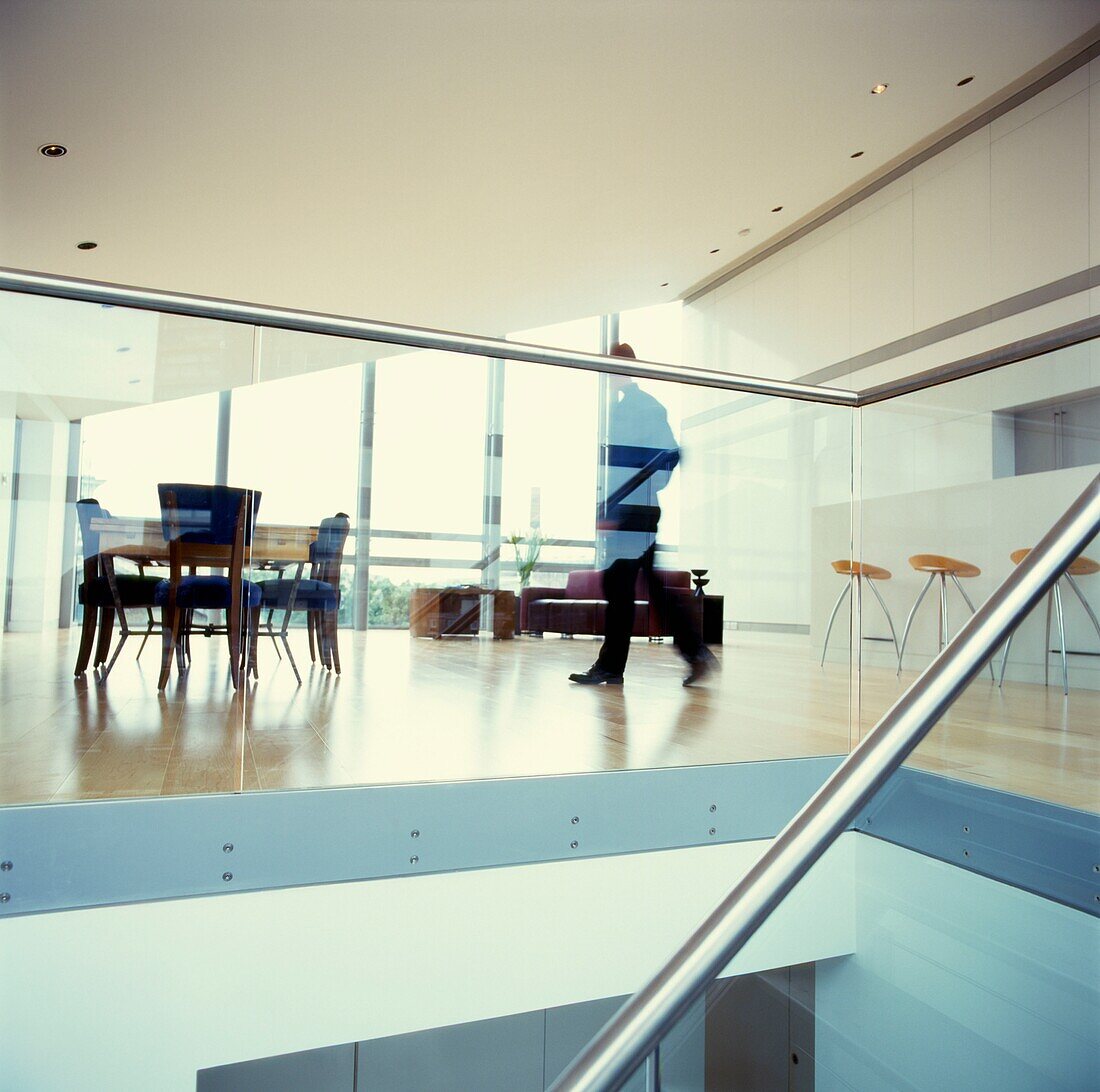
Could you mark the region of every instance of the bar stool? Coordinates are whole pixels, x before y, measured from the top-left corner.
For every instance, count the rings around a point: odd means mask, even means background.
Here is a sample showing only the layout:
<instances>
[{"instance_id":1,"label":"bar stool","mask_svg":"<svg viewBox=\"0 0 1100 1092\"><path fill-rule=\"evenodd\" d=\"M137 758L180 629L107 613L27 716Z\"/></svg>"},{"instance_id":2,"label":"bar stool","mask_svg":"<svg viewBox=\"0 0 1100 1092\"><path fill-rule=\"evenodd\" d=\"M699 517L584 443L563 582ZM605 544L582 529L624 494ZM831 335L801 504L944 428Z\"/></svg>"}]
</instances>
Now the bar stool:
<instances>
[{"instance_id":1,"label":"bar stool","mask_svg":"<svg viewBox=\"0 0 1100 1092\"><path fill-rule=\"evenodd\" d=\"M950 636L947 591L947 578L951 578L973 616L975 612L974 606L959 580L981 576L981 570L973 564L946 556L931 554L918 554L909 558L909 563L915 571L928 573L928 578L916 599L907 619L903 634L898 660L898 674L900 675L905 648L913 619L923 599L934 581L939 577L939 649L943 650ZM996 681L991 660L989 666L991 678Z\"/></svg>"},{"instance_id":2,"label":"bar stool","mask_svg":"<svg viewBox=\"0 0 1100 1092\"><path fill-rule=\"evenodd\" d=\"M1100 563L1084 556L1079 556L1068 566L1063 575L1051 588L1047 596L1047 610L1044 652L1044 685L1049 685L1049 674L1050 634L1052 605L1057 618L1059 637L1059 647L1063 679L1063 691L1066 696L1069 692L1067 656L1062 598L1060 588L1061 579L1065 579L1077 596L1100 637L1100 621L1085 597L1074 577L1092 575L1100 571ZM1015 631L1007 639L1003 655L998 686L1003 687L1008 657ZM1014 565L1018 565L1030 552L1030 547L1012 551L1010 558Z\"/></svg>"},{"instance_id":3,"label":"bar stool","mask_svg":"<svg viewBox=\"0 0 1100 1092\"><path fill-rule=\"evenodd\" d=\"M826 631L821 661L821 665L824 665L830 634L837 614L844 600L851 592L852 584L865 581L878 601L884 613L889 626L896 655L898 651L898 644L891 616L885 603L875 585L875 580L889 580L892 575L890 571L874 565L844 559L833 561L831 565L835 572L850 578L843 588L833 608Z\"/></svg>"}]
</instances>

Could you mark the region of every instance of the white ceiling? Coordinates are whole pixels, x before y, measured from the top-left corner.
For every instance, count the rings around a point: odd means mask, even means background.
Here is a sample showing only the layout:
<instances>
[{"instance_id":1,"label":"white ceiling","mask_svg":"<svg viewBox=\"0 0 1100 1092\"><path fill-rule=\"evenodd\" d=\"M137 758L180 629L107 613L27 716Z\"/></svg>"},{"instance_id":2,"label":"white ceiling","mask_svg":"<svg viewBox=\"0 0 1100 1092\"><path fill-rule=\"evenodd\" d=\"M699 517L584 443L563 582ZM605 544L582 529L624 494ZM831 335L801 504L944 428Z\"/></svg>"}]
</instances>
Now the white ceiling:
<instances>
[{"instance_id":1,"label":"white ceiling","mask_svg":"<svg viewBox=\"0 0 1100 1092\"><path fill-rule=\"evenodd\" d=\"M269 0L4 0L0 5L0 265L485 333L500 333L574 317L672 299L988 98L1090 29L1100 15L1094 0ZM50 140L68 145L67 157L47 161L35 149ZM878 80L891 85L882 97L868 94ZM94 252L74 249L85 238L100 243Z\"/></svg>"}]
</instances>

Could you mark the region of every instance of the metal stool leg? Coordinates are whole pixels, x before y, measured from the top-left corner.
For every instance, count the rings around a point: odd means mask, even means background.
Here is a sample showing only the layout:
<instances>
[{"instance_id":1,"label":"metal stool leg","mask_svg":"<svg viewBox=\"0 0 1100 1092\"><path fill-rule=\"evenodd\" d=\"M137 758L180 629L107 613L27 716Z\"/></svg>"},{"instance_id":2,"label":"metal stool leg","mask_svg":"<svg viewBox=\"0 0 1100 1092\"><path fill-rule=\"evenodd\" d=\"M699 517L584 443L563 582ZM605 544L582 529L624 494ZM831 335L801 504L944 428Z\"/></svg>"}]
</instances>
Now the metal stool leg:
<instances>
[{"instance_id":1,"label":"metal stool leg","mask_svg":"<svg viewBox=\"0 0 1100 1092\"><path fill-rule=\"evenodd\" d=\"M1071 574L1066 573L1065 578L1077 596L1093 624L1099 637L1100 635L1100 621L1085 597L1077 582Z\"/></svg>"},{"instance_id":2,"label":"metal stool leg","mask_svg":"<svg viewBox=\"0 0 1100 1092\"><path fill-rule=\"evenodd\" d=\"M958 577L952 572L952 579L967 606L972 616L975 614L975 608ZM988 663L991 676L991 680L996 681L992 658ZM1011 641L1011 634L1009 639Z\"/></svg>"},{"instance_id":3,"label":"metal stool leg","mask_svg":"<svg viewBox=\"0 0 1100 1092\"><path fill-rule=\"evenodd\" d=\"M1003 652L998 687L1003 688L1007 663L1012 641L1015 634L1015 629L1009 635Z\"/></svg>"},{"instance_id":4,"label":"metal stool leg","mask_svg":"<svg viewBox=\"0 0 1100 1092\"><path fill-rule=\"evenodd\" d=\"M1063 608L1059 583L1055 582L1052 589L1058 626L1060 655L1062 668L1063 686L1064 695L1068 696L1069 691L1068 684L1068 668Z\"/></svg>"},{"instance_id":5,"label":"metal stool leg","mask_svg":"<svg viewBox=\"0 0 1100 1092\"><path fill-rule=\"evenodd\" d=\"M1053 602L1053 591L1050 591L1046 597L1047 601L1046 624L1044 642L1044 686L1049 687L1049 653L1051 636L1051 622Z\"/></svg>"},{"instance_id":6,"label":"metal stool leg","mask_svg":"<svg viewBox=\"0 0 1100 1092\"><path fill-rule=\"evenodd\" d=\"M939 650L942 651L946 644L948 639L949 629L949 619L948 604L946 590L946 575L941 572L939 590L940 610Z\"/></svg>"},{"instance_id":7,"label":"metal stool leg","mask_svg":"<svg viewBox=\"0 0 1100 1092\"><path fill-rule=\"evenodd\" d=\"M846 596L850 593L851 587L851 580L848 580L842 589L839 596L836 601L830 617L825 636L821 661L821 665L824 665L828 642L835 619L839 609Z\"/></svg>"},{"instance_id":8,"label":"metal stool leg","mask_svg":"<svg viewBox=\"0 0 1100 1092\"><path fill-rule=\"evenodd\" d=\"M900 652L895 630L892 621L890 614L883 599L875 586L874 580L867 576L866 581L879 603L883 611L889 626L896 654L900 656Z\"/></svg>"},{"instance_id":9,"label":"metal stool leg","mask_svg":"<svg viewBox=\"0 0 1100 1092\"><path fill-rule=\"evenodd\" d=\"M898 656L898 665L897 674L900 675L904 653L908 636L914 616L921 602L925 596L935 578L936 573L930 573L926 582L909 613L904 630L900 650Z\"/></svg>"}]
</instances>

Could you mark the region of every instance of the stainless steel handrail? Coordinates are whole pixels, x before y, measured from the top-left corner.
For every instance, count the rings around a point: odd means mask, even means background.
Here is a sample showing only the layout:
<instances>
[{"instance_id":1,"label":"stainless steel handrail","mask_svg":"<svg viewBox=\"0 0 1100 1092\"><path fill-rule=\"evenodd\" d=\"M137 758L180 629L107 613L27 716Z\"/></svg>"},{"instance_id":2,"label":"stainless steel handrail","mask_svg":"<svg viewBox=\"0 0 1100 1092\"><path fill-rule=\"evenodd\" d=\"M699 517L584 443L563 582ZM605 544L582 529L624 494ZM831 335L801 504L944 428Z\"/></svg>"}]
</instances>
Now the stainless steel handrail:
<instances>
[{"instance_id":1,"label":"stainless steel handrail","mask_svg":"<svg viewBox=\"0 0 1100 1092\"><path fill-rule=\"evenodd\" d=\"M113 284L0 267L0 290L140 309L207 319L453 352L659 380L796 400L855 407L858 395L853 391L722 372L712 370L579 352L479 336L378 321Z\"/></svg>"},{"instance_id":2,"label":"stainless steel handrail","mask_svg":"<svg viewBox=\"0 0 1100 1092\"><path fill-rule=\"evenodd\" d=\"M1087 318L1006 344L911 375L862 389L857 392L859 406L870 405L1040 356L1090 340L1100 336L1100 315Z\"/></svg>"},{"instance_id":3,"label":"stainless steel handrail","mask_svg":"<svg viewBox=\"0 0 1100 1092\"><path fill-rule=\"evenodd\" d=\"M754 866L654 977L618 1011L551 1087L551 1092L615 1092L698 998L909 755L1017 625L1100 530L1100 478L1099 474L1020 564L767 848Z\"/></svg>"}]
</instances>

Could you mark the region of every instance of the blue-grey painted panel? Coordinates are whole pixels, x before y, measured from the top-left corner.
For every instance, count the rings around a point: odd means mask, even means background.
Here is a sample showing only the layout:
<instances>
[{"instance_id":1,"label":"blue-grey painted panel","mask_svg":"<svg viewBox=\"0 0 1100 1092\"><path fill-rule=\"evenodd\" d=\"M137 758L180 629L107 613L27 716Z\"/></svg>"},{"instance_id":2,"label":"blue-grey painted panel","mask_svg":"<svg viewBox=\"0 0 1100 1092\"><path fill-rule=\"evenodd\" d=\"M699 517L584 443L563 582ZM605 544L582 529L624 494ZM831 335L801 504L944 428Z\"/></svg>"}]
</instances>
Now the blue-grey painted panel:
<instances>
[{"instance_id":1,"label":"blue-grey painted panel","mask_svg":"<svg viewBox=\"0 0 1100 1092\"><path fill-rule=\"evenodd\" d=\"M459 1089L475 1089L479 1092L542 1092L544 1033L544 1012L536 1011L366 1041L359 1043L357 1089L361 1092L454 1092Z\"/></svg>"},{"instance_id":2,"label":"blue-grey painted panel","mask_svg":"<svg viewBox=\"0 0 1100 1092\"><path fill-rule=\"evenodd\" d=\"M839 764L839 756L705 766L466 782L368 786L296 791L87 802L0 808L0 859L12 865L0 874L0 916L50 910L610 855L773 837Z\"/></svg>"},{"instance_id":3,"label":"blue-grey painted panel","mask_svg":"<svg viewBox=\"0 0 1100 1092\"><path fill-rule=\"evenodd\" d=\"M1094 814L918 770L903 768L897 772L855 824L857 830L1059 902L1100 917L1100 816Z\"/></svg>"},{"instance_id":4,"label":"blue-grey painted panel","mask_svg":"<svg viewBox=\"0 0 1100 1092\"><path fill-rule=\"evenodd\" d=\"M355 1092L355 1043L334 1046L214 1067L198 1072L195 1092L301 1092L304 1088L312 1092Z\"/></svg>"}]
</instances>

